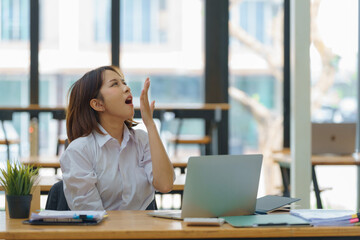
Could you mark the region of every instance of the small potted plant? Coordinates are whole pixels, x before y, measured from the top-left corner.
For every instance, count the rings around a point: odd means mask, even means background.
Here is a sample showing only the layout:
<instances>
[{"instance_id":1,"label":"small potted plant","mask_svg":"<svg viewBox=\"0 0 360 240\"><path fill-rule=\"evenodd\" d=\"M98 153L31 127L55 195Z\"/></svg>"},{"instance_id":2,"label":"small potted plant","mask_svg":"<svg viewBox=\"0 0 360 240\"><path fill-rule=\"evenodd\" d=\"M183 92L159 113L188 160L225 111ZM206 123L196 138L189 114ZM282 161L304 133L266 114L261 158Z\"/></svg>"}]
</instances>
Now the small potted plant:
<instances>
[{"instance_id":1,"label":"small potted plant","mask_svg":"<svg viewBox=\"0 0 360 240\"><path fill-rule=\"evenodd\" d=\"M0 182L3 186L5 190L6 198L8 204L9 214L10 218L28 218L29 216L32 197L31 193L33 185L37 179L38 175L38 169L34 169L33 166L23 164L19 163L10 164L10 161L7 161L7 165L6 169L0 169L1 173L0 178Z\"/></svg>"}]
</instances>

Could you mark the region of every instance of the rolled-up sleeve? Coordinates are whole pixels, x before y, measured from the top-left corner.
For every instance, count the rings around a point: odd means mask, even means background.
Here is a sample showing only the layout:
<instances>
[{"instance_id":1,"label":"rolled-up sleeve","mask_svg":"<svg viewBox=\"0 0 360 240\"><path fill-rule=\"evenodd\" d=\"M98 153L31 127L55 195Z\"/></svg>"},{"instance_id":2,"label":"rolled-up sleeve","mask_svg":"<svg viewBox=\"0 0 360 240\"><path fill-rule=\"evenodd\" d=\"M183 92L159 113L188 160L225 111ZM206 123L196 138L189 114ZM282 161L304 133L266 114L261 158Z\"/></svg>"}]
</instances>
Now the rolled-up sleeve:
<instances>
[{"instance_id":1,"label":"rolled-up sleeve","mask_svg":"<svg viewBox=\"0 0 360 240\"><path fill-rule=\"evenodd\" d=\"M63 176L64 188L64 192L68 205L71 210L104 210L104 209L100 195L96 187L97 179L93 164L95 156L89 156L90 152L85 150L84 146L80 148L70 147L62 154L60 160L61 168Z\"/></svg>"}]
</instances>

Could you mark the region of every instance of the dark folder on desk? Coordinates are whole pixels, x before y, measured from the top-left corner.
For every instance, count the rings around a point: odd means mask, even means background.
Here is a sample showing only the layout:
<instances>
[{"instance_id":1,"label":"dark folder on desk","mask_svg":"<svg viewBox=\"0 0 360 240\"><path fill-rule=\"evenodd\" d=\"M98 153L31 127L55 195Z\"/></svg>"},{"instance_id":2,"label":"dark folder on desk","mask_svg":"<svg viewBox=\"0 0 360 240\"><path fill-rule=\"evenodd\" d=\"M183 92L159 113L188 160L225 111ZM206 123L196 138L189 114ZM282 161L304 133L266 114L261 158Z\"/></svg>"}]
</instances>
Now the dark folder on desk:
<instances>
[{"instance_id":1,"label":"dark folder on desk","mask_svg":"<svg viewBox=\"0 0 360 240\"><path fill-rule=\"evenodd\" d=\"M268 227L277 226L310 226L309 222L298 217L288 214L270 214L266 215L255 215L233 216L222 217L228 223L234 227L259 227L264 226Z\"/></svg>"},{"instance_id":2,"label":"dark folder on desk","mask_svg":"<svg viewBox=\"0 0 360 240\"><path fill-rule=\"evenodd\" d=\"M266 214L273 211L281 208L292 203L300 200L299 198L295 198L285 197L272 195L268 195L257 199L256 204L256 208L255 213L258 214Z\"/></svg>"}]
</instances>

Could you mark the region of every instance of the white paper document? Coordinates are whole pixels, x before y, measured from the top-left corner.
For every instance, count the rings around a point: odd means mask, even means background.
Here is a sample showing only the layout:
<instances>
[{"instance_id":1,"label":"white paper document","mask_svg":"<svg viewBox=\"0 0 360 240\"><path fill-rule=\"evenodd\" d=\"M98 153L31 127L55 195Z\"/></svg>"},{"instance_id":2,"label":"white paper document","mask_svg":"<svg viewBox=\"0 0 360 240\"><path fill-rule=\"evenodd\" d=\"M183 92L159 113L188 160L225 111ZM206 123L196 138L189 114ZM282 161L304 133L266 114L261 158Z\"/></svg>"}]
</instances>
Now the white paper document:
<instances>
[{"instance_id":1,"label":"white paper document","mask_svg":"<svg viewBox=\"0 0 360 240\"><path fill-rule=\"evenodd\" d=\"M314 226L352 226L355 224L350 222L350 219L352 219L354 214L357 214L352 210L345 210L325 209L294 209L289 212L293 215L304 219L308 221Z\"/></svg>"}]
</instances>

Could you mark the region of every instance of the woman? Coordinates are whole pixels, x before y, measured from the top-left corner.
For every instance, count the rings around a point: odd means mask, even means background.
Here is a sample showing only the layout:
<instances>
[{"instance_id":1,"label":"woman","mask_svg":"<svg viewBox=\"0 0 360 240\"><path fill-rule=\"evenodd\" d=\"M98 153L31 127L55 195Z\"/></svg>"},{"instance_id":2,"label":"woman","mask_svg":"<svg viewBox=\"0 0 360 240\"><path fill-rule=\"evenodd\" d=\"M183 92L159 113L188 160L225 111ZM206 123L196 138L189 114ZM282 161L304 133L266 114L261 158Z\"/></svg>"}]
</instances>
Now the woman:
<instances>
[{"instance_id":1,"label":"woman","mask_svg":"<svg viewBox=\"0 0 360 240\"><path fill-rule=\"evenodd\" d=\"M155 105L155 101L149 104L148 93L150 82L149 78L146 79L140 98L140 109L143 121L148 132L132 129L134 112L133 99L130 88L126 84L123 74L115 66L104 66L88 72L73 85L70 90L69 105L66 119L67 123L67 132L70 144L60 158L60 162L63 175L65 197L71 210L119 210L123 209L136 210L145 210L154 199L155 190L165 193L172 190L174 178L174 171L158 133L152 116Z\"/></svg>"}]
</instances>

